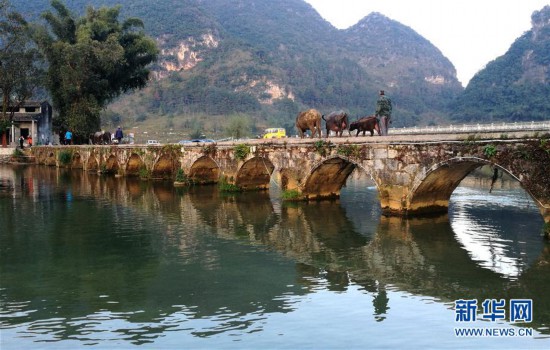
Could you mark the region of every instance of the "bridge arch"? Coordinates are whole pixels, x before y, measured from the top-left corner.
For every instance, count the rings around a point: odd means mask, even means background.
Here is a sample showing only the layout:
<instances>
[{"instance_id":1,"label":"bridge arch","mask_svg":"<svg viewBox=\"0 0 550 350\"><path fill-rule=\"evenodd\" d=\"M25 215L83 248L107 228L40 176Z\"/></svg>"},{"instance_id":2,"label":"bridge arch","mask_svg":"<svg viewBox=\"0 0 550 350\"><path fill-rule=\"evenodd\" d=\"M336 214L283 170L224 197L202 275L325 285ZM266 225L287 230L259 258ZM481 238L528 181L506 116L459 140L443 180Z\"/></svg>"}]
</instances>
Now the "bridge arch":
<instances>
[{"instance_id":1,"label":"bridge arch","mask_svg":"<svg viewBox=\"0 0 550 350\"><path fill-rule=\"evenodd\" d=\"M188 175L190 179L197 183L202 184L212 184L217 183L220 177L221 172L220 167L210 156L205 155L195 160L190 169Z\"/></svg>"},{"instance_id":2,"label":"bridge arch","mask_svg":"<svg viewBox=\"0 0 550 350\"><path fill-rule=\"evenodd\" d=\"M302 195L307 199L314 199L337 198L339 197L341 189L345 184L347 179L358 166L357 164L340 156L336 155L328 158L317 164L312 168L302 187Z\"/></svg>"},{"instance_id":3,"label":"bridge arch","mask_svg":"<svg viewBox=\"0 0 550 350\"><path fill-rule=\"evenodd\" d=\"M137 154L136 153L132 153L128 159L127 163L126 164L126 171L125 169L126 176L139 176L140 174L140 170L145 166L143 161L141 157Z\"/></svg>"},{"instance_id":4,"label":"bridge arch","mask_svg":"<svg viewBox=\"0 0 550 350\"><path fill-rule=\"evenodd\" d=\"M55 166L56 164L56 156L54 152L48 152L48 154L46 158L45 159L44 164L50 166Z\"/></svg>"},{"instance_id":5,"label":"bridge arch","mask_svg":"<svg viewBox=\"0 0 550 350\"><path fill-rule=\"evenodd\" d=\"M89 171L97 171L99 168L99 162L95 155L96 154L91 154L88 159L86 163L86 170Z\"/></svg>"},{"instance_id":6,"label":"bridge arch","mask_svg":"<svg viewBox=\"0 0 550 350\"><path fill-rule=\"evenodd\" d=\"M117 156L115 154L111 154L107 159L105 163L105 172L112 173L116 173L119 169L120 167Z\"/></svg>"},{"instance_id":7,"label":"bridge arch","mask_svg":"<svg viewBox=\"0 0 550 350\"><path fill-rule=\"evenodd\" d=\"M243 189L265 189L269 188L271 176L275 168L274 164L268 158L260 156L255 156L245 162L238 171L236 178L235 184Z\"/></svg>"},{"instance_id":8,"label":"bridge arch","mask_svg":"<svg viewBox=\"0 0 550 350\"><path fill-rule=\"evenodd\" d=\"M72 157L71 166L71 168L78 169L82 169L83 167L82 162L82 158L80 154L81 153L75 152Z\"/></svg>"},{"instance_id":9,"label":"bridge arch","mask_svg":"<svg viewBox=\"0 0 550 350\"><path fill-rule=\"evenodd\" d=\"M457 157L435 164L424 174L415 181L411 190L406 199L409 212L418 214L429 213L447 212L450 198L452 194L462 180L474 170L484 165L490 165L498 168L507 173L519 181L523 189L524 187L520 179L511 171L503 166L489 161L485 159L474 157ZM534 201L538 202L537 198L530 194Z\"/></svg>"},{"instance_id":10,"label":"bridge arch","mask_svg":"<svg viewBox=\"0 0 550 350\"><path fill-rule=\"evenodd\" d=\"M171 178L174 173L176 168L177 168L176 164L177 162L168 154L162 154L158 159L154 165L151 174L152 178L161 179L167 179Z\"/></svg>"}]
</instances>

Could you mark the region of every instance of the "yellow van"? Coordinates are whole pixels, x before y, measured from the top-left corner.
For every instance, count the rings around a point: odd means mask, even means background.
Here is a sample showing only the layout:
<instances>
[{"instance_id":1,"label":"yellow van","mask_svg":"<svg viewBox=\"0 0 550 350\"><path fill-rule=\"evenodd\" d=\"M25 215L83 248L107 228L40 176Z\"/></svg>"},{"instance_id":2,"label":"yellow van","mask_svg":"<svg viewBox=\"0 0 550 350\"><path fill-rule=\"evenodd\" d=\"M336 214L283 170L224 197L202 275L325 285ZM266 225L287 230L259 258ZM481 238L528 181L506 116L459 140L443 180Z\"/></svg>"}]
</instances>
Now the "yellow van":
<instances>
[{"instance_id":1,"label":"yellow van","mask_svg":"<svg viewBox=\"0 0 550 350\"><path fill-rule=\"evenodd\" d=\"M266 139L281 138L285 138L286 136L286 130L283 128L269 128L264 130L263 138Z\"/></svg>"}]
</instances>

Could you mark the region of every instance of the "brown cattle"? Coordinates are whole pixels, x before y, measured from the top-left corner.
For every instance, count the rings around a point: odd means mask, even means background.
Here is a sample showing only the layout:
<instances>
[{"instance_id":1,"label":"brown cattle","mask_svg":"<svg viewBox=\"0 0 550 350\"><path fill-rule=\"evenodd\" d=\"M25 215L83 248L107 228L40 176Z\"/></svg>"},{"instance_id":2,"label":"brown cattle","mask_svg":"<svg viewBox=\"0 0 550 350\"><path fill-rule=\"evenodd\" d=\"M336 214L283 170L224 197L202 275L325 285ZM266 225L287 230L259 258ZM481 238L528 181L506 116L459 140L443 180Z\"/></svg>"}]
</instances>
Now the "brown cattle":
<instances>
[{"instance_id":1,"label":"brown cattle","mask_svg":"<svg viewBox=\"0 0 550 350\"><path fill-rule=\"evenodd\" d=\"M344 130L348 128L348 117L346 113L342 111L337 112L333 112L329 114L326 118L322 116L326 123L326 130L327 132L326 137L330 136L329 135L330 131L336 131L337 136L341 137Z\"/></svg>"},{"instance_id":2,"label":"brown cattle","mask_svg":"<svg viewBox=\"0 0 550 350\"><path fill-rule=\"evenodd\" d=\"M296 127L298 131L300 137L303 139L305 131L310 130L311 132L311 138L315 137L316 132L321 138L321 120L322 116L320 112L315 109L308 109L310 110L303 111L298 114L296 118Z\"/></svg>"},{"instance_id":3,"label":"brown cattle","mask_svg":"<svg viewBox=\"0 0 550 350\"><path fill-rule=\"evenodd\" d=\"M363 117L358 120L351 123L349 128L350 132L356 130L357 130L356 136L358 136L361 131L363 132L363 136L365 136L366 131L370 131L371 136L373 137L375 129L380 136L381 134L380 127L378 119L374 116L369 116L367 117Z\"/></svg>"}]
</instances>

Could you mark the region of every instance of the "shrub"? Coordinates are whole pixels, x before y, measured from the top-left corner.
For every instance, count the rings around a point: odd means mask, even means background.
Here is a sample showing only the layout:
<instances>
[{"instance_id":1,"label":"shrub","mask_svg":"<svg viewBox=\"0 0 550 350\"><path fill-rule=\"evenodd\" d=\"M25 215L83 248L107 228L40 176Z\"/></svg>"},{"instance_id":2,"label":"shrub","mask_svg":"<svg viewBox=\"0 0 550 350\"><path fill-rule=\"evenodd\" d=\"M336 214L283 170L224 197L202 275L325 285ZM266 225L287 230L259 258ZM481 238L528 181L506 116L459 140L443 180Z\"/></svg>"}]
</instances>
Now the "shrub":
<instances>
[{"instance_id":1,"label":"shrub","mask_svg":"<svg viewBox=\"0 0 550 350\"><path fill-rule=\"evenodd\" d=\"M64 165L68 165L71 163L72 159L72 152L68 150L64 150L60 152L58 156L58 161L59 159L60 164Z\"/></svg>"},{"instance_id":2,"label":"shrub","mask_svg":"<svg viewBox=\"0 0 550 350\"><path fill-rule=\"evenodd\" d=\"M491 158L496 155L497 151L496 147L494 145L490 144L486 146L485 145L484 152L483 150L485 156L488 158Z\"/></svg>"},{"instance_id":3,"label":"shrub","mask_svg":"<svg viewBox=\"0 0 550 350\"><path fill-rule=\"evenodd\" d=\"M235 157L237 160L243 160L247 157L250 152L250 147L244 144L239 144L234 147L234 151Z\"/></svg>"},{"instance_id":4,"label":"shrub","mask_svg":"<svg viewBox=\"0 0 550 350\"><path fill-rule=\"evenodd\" d=\"M319 154L323 157L327 156L330 152L331 148L333 148L336 146L329 141L319 140L314 143L314 147L317 153Z\"/></svg>"},{"instance_id":5,"label":"shrub","mask_svg":"<svg viewBox=\"0 0 550 350\"><path fill-rule=\"evenodd\" d=\"M143 167L139 169L139 177L142 179L149 179L151 175L151 174L147 168Z\"/></svg>"},{"instance_id":6,"label":"shrub","mask_svg":"<svg viewBox=\"0 0 550 350\"><path fill-rule=\"evenodd\" d=\"M291 189L293 190L286 190L282 192L282 196L281 194L283 200L295 200L300 198L301 197L301 193L297 190L295 189Z\"/></svg>"},{"instance_id":7,"label":"shrub","mask_svg":"<svg viewBox=\"0 0 550 350\"><path fill-rule=\"evenodd\" d=\"M340 145L337 150L337 153L346 157L359 157L360 153L360 146L358 145Z\"/></svg>"},{"instance_id":8,"label":"shrub","mask_svg":"<svg viewBox=\"0 0 550 350\"><path fill-rule=\"evenodd\" d=\"M219 191L231 193L242 192L242 188L238 186L227 181L228 180L224 177L219 181L218 186Z\"/></svg>"}]
</instances>

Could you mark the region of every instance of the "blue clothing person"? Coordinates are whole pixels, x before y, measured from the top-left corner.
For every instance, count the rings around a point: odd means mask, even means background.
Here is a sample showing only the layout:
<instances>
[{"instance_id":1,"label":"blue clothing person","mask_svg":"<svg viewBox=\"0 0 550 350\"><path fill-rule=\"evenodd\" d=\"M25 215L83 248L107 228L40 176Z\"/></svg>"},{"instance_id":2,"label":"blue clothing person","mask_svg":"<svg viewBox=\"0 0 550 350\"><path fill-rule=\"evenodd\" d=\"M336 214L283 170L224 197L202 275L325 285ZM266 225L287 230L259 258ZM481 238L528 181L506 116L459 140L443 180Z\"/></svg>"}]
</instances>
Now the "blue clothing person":
<instances>
[{"instance_id":1,"label":"blue clothing person","mask_svg":"<svg viewBox=\"0 0 550 350\"><path fill-rule=\"evenodd\" d=\"M73 136L71 131L69 130L67 130L65 134L65 145L68 145L72 143L72 136Z\"/></svg>"},{"instance_id":2,"label":"blue clothing person","mask_svg":"<svg viewBox=\"0 0 550 350\"><path fill-rule=\"evenodd\" d=\"M123 133L121 127L119 126L115 132L115 137L118 141L118 144L121 144L121 141L123 137Z\"/></svg>"}]
</instances>

